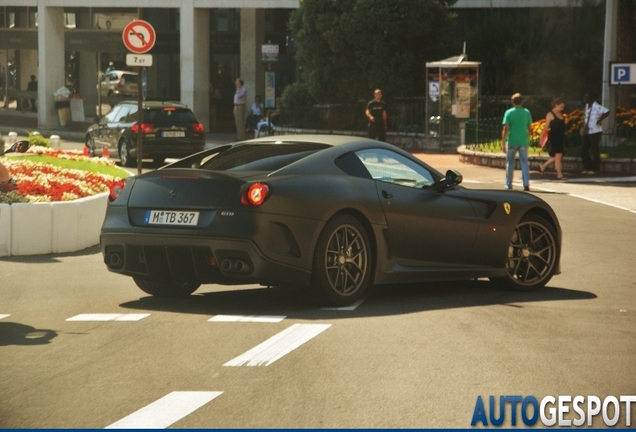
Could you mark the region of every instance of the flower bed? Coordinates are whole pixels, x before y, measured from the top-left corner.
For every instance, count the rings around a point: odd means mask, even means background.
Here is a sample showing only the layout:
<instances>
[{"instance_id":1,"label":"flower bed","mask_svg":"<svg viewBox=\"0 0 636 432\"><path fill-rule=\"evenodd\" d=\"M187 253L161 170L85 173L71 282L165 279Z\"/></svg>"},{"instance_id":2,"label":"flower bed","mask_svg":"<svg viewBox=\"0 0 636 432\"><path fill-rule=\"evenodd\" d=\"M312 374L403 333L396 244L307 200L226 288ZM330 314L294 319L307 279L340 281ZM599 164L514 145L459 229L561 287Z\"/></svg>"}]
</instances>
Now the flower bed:
<instances>
[{"instance_id":1,"label":"flower bed","mask_svg":"<svg viewBox=\"0 0 636 432\"><path fill-rule=\"evenodd\" d=\"M121 178L129 176L129 173L116 167L110 159L90 158L76 151L32 147L28 153L0 158L16 181L15 190L0 192L0 256L26 255L73 252L93 246L99 242L99 236L105 213L110 186ZM73 166L88 167L91 171L73 168Z\"/></svg>"},{"instance_id":2,"label":"flower bed","mask_svg":"<svg viewBox=\"0 0 636 432\"><path fill-rule=\"evenodd\" d=\"M111 185L122 177L127 176L127 172L121 170L122 175L118 176L72 168L64 168L51 163L47 158L81 162L112 167L116 166L112 160L103 158L91 158L78 151L54 149L37 146L33 146L25 153L16 155L42 155L46 158L42 161L34 162L30 158L6 157L2 159L2 163L6 166L17 185L13 190L0 191L0 203L37 202L71 201L109 191Z\"/></svg>"}]
</instances>

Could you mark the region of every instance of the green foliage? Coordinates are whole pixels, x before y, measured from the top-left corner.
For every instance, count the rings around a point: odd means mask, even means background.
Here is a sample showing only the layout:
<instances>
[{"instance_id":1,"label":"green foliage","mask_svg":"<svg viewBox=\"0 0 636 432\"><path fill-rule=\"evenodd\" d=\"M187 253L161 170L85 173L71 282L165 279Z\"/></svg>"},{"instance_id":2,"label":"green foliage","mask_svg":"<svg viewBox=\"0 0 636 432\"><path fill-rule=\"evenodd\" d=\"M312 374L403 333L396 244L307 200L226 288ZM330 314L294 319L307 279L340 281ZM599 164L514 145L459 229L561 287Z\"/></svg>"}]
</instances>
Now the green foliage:
<instances>
[{"instance_id":1,"label":"green foliage","mask_svg":"<svg viewBox=\"0 0 636 432\"><path fill-rule=\"evenodd\" d=\"M373 88L382 88L385 95L402 96L425 93L423 76L426 61L438 60L445 47L446 36L451 28L453 16L447 7L455 1L434 0L301 0L299 8L293 11L290 17L290 30L298 47L297 60L303 70L302 77L306 83L310 93L319 103L355 103L360 99L371 100Z\"/></svg>"},{"instance_id":2,"label":"green foliage","mask_svg":"<svg viewBox=\"0 0 636 432\"><path fill-rule=\"evenodd\" d=\"M281 97L283 101L282 108L281 120L286 126L302 128L322 128L324 121L320 116L319 112L312 107L316 104L316 100L312 96L306 83L296 83L286 86Z\"/></svg>"},{"instance_id":3,"label":"green foliage","mask_svg":"<svg viewBox=\"0 0 636 432\"><path fill-rule=\"evenodd\" d=\"M50 140L46 138L39 134L34 134L33 132L29 132L28 137L28 139L30 146L39 146L51 148Z\"/></svg>"},{"instance_id":4,"label":"green foliage","mask_svg":"<svg viewBox=\"0 0 636 432\"><path fill-rule=\"evenodd\" d=\"M102 174L110 175L117 178L125 178L130 176L130 173L116 166L111 166L88 161L81 161L64 159L43 155L29 155L27 156L16 156L12 157L12 160L26 160L35 163L41 163L67 169L73 169Z\"/></svg>"},{"instance_id":5,"label":"green foliage","mask_svg":"<svg viewBox=\"0 0 636 432\"><path fill-rule=\"evenodd\" d=\"M471 60L481 61L482 95L509 95L517 91L526 94L544 94L563 97L567 100L579 100L588 89L599 94L602 81L603 40L605 9L605 2L596 0L572 0L571 6L535 9L521 8L500 9L496 8L467 10L460 14L460 28L456 31L467 43L467 51Z\"/></svg>"}]
</instances>

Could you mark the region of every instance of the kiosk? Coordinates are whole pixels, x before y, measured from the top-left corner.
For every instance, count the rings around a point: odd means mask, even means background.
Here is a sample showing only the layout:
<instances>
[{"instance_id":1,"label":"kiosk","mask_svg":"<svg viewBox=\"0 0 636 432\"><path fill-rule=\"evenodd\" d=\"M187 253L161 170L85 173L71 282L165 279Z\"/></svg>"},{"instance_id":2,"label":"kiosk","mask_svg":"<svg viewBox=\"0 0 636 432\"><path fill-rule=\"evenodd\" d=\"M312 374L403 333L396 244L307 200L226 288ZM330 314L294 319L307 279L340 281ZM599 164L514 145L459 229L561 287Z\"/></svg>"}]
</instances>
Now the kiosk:
<instances>
[{"instance_id":1,"label":"kiosk","mask_svg":"<svg viewBox=\"0 0 636 432\"><path fill-rule=\"evenodd\" d=\"M480 62L468 61L467 56L463 54L440 61L426 63L427 72L426 135L426 142L437 141L437 148L441 151L453 151L460 145L465 144L466 136L466 122L470 120L476 124L478 120L479 99L479 72Z\"/></svg>"}]
</instances>

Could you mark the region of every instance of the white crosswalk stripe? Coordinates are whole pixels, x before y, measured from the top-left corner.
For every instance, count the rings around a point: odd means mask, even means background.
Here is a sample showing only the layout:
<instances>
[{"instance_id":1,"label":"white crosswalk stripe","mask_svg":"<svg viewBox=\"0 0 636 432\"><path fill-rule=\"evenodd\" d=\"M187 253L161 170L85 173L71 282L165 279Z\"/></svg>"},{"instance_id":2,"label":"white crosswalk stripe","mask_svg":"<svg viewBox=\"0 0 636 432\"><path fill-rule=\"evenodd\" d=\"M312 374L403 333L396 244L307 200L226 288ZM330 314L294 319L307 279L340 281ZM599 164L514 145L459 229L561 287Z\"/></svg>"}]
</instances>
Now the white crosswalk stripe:
<instances>
[{"instance_id":1,"label":"white crosswalk stripe","mask_svg":"<svg viewBox=\"0 0 636 432\"><path fill-rule=\"evenodd\" d=\"M271 323L275 323L283 321L287 316L273 316L263 315L259 316L253 315L248 316L240 315L217 315L207 320L210 322L254 322Z\"/></svg>"},{"instance_id":2,"label":"white crosswalk stripe","mask_svg":"<svg viewBox=\"0 0 636 432\"><path fill-rule=\"evenodd\" d=\"M175 391L114 423L106 427L106 429L161 429L166 428L214 399L223 393L219 391Z\"/></svg>"},{"instance_id":3,"label":"white crosswalk stripe","mask_svg":"<svg viewBox=\"0 0 636 432\"><path fill-rule=\"evenodd\" d=\"M138 321L151 315L149 314L109 314L103 313L105 314L80 314L70 318L66 319L66 321Z\"/></svg>"},{"instance_id":4,"label":"white crosswalk stripe","mask_svg":"<svg viewBox=\"0 0 636 432\"><path fill-rule=\"evenodd\" d=\"M10 314L0 314L0 319L2 319L10 316Z\"/></svg>"},{"instance_id":5,"label":"white crosswalk stripe","mask_svg":"<svg viewBox=\"0 0 636 432\"><path fill-rule=\"evenodd\" d=\"M274 362L313 338L331 326L330 324L295 324L290 327L243 354L224 364L224 366L238 367L245 366L268 366Z\"/></svg>"}]
</instances>

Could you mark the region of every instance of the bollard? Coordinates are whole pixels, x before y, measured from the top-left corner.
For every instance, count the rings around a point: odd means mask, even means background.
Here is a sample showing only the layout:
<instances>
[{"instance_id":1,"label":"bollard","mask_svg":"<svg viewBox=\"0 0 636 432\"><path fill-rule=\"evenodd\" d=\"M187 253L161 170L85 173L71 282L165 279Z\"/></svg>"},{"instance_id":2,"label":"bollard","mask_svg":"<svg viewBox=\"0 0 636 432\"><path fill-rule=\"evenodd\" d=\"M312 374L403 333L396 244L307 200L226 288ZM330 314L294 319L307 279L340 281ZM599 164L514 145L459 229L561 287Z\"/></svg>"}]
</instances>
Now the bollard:
<instances>
[{"instance_id":1,"label":"bollard","mask_svg":"<svg viewBox=\"0 0 636 432\"><path fill-rule=\"evenodd\" d=\"M30 134L33 136L39 136L42 134L38 131L34 131Z\"/></svg>"},{"instance_id":2,"label":"bollard","mask_svg":"<svg viewBox=\"0 0 636 432\"><path fill-rule=\"evenodd\" d=\"M11 133L10 131L8 135L9 139L9 144L14 144L17 140L17 133L12 131Z\"/></svg>"},{"instance_id":3,"label":"bollard","mask_svg":"<svg viewBox=\"0 0 636 432\"><path fill-rule=\"evenodd\" d=\"M57 135L51 135L49 139L52 148L60 148L60 137Z\"/></svg>"}]
</instances>

